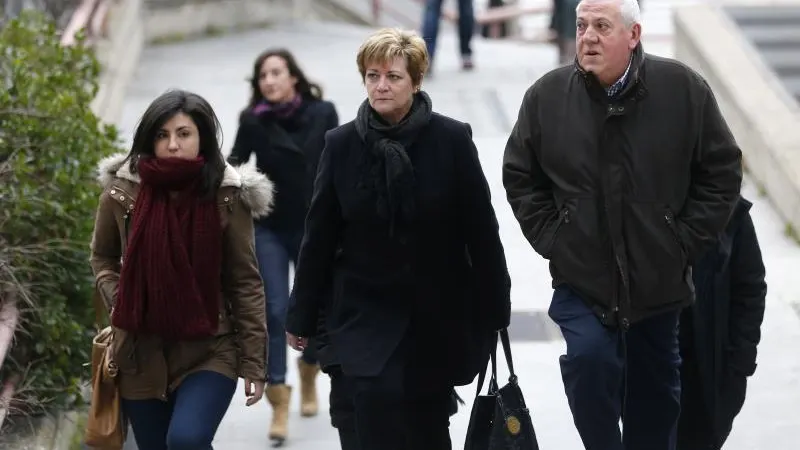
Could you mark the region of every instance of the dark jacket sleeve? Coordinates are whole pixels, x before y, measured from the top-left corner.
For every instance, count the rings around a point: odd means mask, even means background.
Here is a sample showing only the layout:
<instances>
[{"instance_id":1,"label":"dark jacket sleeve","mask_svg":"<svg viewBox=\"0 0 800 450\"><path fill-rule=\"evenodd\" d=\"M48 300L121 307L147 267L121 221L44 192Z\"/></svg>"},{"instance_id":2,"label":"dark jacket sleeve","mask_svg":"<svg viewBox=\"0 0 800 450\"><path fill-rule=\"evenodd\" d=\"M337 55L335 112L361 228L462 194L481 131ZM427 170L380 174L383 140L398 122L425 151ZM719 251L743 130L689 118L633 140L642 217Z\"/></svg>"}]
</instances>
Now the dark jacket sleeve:
<instances>
[{"instance_id":1,"label":"dark jacket sleeve","mask_svg":"<svg viewBox=\"0 0 800 450\"><path fill-rule=\"evenodd\" d=\"M506 145L503 160L503 184L506 191L507 199L524 235L538 253L547 259L551 249L539 244L551 242L558 218L558 212L552 190L552 182L543 170L539 162L540 127L537 115L536 84L525 93L517 120Z\"/></svg>"},{"instance_id":2,"label":"dark jacket sleeve","mask_svg":"<svg viewBox=\"0 0 800 450\"><path fill-rule=\"evenodd\" d=\"M760 248L751 217L746 212L734 237L730 265L730 283L729 339L728 360L732 369L741 375L748 376L752 375L756 368L757 345L760 341L767 289L765 278L765 269Z\"/></svg>"},{"instance_id":3,"label":"dark jacket sleeve","mask_svg":"<svg viewBox=\"0 0 800 450\"><path fill-rule=\"evenodd\" d=\"M678 229L689 263L694 262L715 242L718 235L726 226L738 198L742 179L741 152L720 111L710 87L703 81L704 98L702 104L702 111L700 129L691 170L691 183L686 201L677 218Z\"/></svg>"},{"instance_id":4,"label":"dark jacket sleeve","mask_svg":"<svg viewBox=\"0 0 800 450\"><path fill-rule=\"evenodd\" d=\"M228 163L234 166L239 166L248 162L254 150L259 141L259 137L256 129L250 119L247 113L243 113L240 118L239 125L233 147L227 159Z\"/></svg>"},{"instance_id":5,"label":"dark jacket sleeve","mask_svg":"<svg viewBox=\"0 0 800 450\"><path fill-rule=\"evenodd\" d=\"M330 109L328 115L327 130L330 130L339 126L339 117L336 109L334 105L330 102Z\"/></svg>"},{"instance_id":6,"label":"dark jacket sleeve","mask_svg":"<svg viewBox=\"0 0 800 450\"><path fill-rule=\"evenodd\" d=\"M320 159L311 202L306 219L305 230L298 258L294 281L293 298L288 313L286 328L287 332L303 337L311 337L317 334L319 316L324 296L329 289L332 270L343 220L334 184L333 173L335 146L331 141L332 132L327 132L326 137L326 144Z\"/></svg>"},{"instance_id":7,"label":"dark jacket sleeve","mask_svg":"<svg viewBox=\"0 0 800 450\"><path fill-rule=\"evenodd\" d=\"M471 137L472 133L470 126L466 124L466 129L462 137L464 143L458 146L467 150L456 158L459 181L459 210L463 212L466 242L475 277L479 299L486 302L482 310L486 311L488 323L496 331L508 326L510 322L510 280L503 246L500 238L498 222L491 201L490 189L481 166L477 149Z\"/></svg>"}]
</instances>

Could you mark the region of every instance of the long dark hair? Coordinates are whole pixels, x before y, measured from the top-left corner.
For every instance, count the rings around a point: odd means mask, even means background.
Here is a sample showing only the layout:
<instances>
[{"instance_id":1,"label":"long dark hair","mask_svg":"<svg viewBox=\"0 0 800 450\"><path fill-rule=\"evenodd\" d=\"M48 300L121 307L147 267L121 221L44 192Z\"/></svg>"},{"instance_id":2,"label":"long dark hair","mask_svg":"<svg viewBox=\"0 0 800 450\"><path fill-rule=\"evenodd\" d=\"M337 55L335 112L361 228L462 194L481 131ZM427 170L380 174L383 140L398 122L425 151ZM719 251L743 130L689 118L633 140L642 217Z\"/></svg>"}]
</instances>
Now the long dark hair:
<instances>
[{"instance_id":1,"label":"long dark hair","mask_svg":"<svg viewBox=\"0 0 800 450\"><path fill-rule=\"evenodd\" d=\"M265 60L273 56L279 57L285 61L289 74L297 79L295 90L301 95L304 100L322 100L323 96L322 88L318 84L310 82L298 64L295 58L291 52L284 48L266 50L255 59L252 76L249 80L251 88L251 98L248 105L248 109L252 108L264 98L259 87L259 80L261 69Z\"/></svg>"},{"instance_id":2,"label":"long dark hair","mask_svg":"<svg viewBox=\"0 0 800 450\"><path fill-rule=\"evenodd\" d=\"M220 149L222 136L220 123L212 107L203 97L191 92L180 90L171 90L156 98L148 107L140 119L134 134L132 146L127 159L131 173L137 173L138 160L142 157L155 157L155 143L157 134L163 125L177 114L184 113L192 119L198 130L200 147L199 154L206 160L202 172L201 192L204 197L213 198L222 182L226 165Z\"/></svg>"}]
</instances>

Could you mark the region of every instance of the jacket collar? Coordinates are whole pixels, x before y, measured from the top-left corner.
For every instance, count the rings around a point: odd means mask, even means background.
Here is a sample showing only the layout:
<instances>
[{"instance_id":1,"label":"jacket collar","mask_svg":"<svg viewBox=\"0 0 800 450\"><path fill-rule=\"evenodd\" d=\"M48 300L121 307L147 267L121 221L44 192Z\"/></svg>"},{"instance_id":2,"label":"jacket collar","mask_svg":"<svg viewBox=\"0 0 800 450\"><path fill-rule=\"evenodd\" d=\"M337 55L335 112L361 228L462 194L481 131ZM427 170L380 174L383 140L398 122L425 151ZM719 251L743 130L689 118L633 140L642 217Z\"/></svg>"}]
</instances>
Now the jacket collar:
<instances>
[{"instance_id":1,"label":"jacket collar","mask_svg":"<svg viewBox=\"0 0 800 450\"><path fill-rule=\"evenodd\" d=\"M272 181L266 176L250 165L235 167L227 163L220 188L231 188L240 190L240 198L251 210L253 217L265 217L271 212L274 199L274 187ZM110 188L118 180L124 180L139 185L141 180L138 174L131 173L127 161L128 153L118 153L102 159L98 164L97 173L97 180L104 189Z\"/></svg>"},{"instance_id":2,"label":"jacket collar","mask_svg":"<svg viewBox=\"0 0 800 450\"><path fill-rule=\"evenodd\" d=\"M641 41L634 50L633 50L628 71L626 84L622 91L612 99L608 97L607 92L593 73L586 71L580 66L577 55L574 61L575 70L579 74L591 96L596 99L608 102L627 99L633 93L636 99L641 99L646 95L647 91L644 81L644 77L646 56Z\"/></svg>"}]
</instances>

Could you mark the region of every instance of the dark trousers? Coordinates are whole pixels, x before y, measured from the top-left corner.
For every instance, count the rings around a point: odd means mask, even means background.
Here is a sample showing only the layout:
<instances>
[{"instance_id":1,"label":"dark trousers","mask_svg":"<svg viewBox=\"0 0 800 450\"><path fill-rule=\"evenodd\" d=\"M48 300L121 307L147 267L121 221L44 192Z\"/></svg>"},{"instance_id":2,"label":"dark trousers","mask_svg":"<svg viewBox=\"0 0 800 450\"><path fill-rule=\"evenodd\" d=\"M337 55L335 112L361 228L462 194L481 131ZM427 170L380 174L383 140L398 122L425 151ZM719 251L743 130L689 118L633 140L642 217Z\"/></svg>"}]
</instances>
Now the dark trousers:
<instances>
[{"instance_id":1,"label":"dark trousers","mask_svg":"<svg viewBox=\"0 0 800 450\"><path fill-rule=\"evenodd\" d=\"M442 9L443 0L427 0L425 6L424 11L422 31L423 37L427 45L427 49L431 59L433 59L435 54L440 21ZM458 24L460 51L461 56L468 56L472 55L471 42L475 26L474 15L473 0L457 0L458 6L458 13L459 19Z\"/></svg>"},{"instance_id":2,"label":"dark trousers","mask_svg":"<svg viewBox=\"0 0 800 450\"><path fill-rule=\"evenodd\" d=\"M335 366L327 369L331 380L330 389L330 413L332 426L337 429L339 434L341 450L360 450L356 426L354 396L354 384L352 378L344 376L339 366Z\"/></svg>"},{"instance_id":3,"label":"dark trousers","mask_svg":"<svg viewBox=\"0 0 800 450\"><path fill-rule=\"evenodd\" d=\"M563 2L560 0L551 0L551 16L549 25L549 29L554 31L558 31L558 27L560 16L562 13L562 8Z\"/></svg>"},{"instance_id":4,"label":"dark trousers","mask_svg":"<svg viewBox=\"0 0 800 450\"><path fill-rule=\"evenodd\" d=\"M449 432L449 420L452 399L450 387L435 388L425 383L424 374L415 374L409 369L414 367L408 360L402 344L379 374L373 377L351 377L344 373L340 379L332 379L332 407L345 408L338 410L335 425L339 428L343 450L452 450ZM347 414L340 414L350 408L347 401L351 402L355 428L355 436L348 428Z\"/></svg>"},{"instance_id":5,"label":"dark trousers","mask_svg":"<svg viewBox=\"0 0 800 450\"><path fill-rule=\"evenodd\" d=\"M550 316L561 329L568 350L560 359L563 382L575 424L586 450L675 450L677 423L680 412L680 357L678 339L678 312L665 313L633 324L627 332L603 326L588 306L571 289L562 285L555 290L549 312ZM620 417L623 422L624 433L619 428Z\"/></svg>"},{"instance_id":6,"label":"dark trousers","mask_svg":"<svg viewBox=\"0 0 800 450\"><path fill-rule=\"evenodd\" d=\"M150 400L122 400L123 412L129 419L138 448L145 450L211 450L214 436L229 406L236 388L236 381L218 373L209 371L201 371L188 376L166 401L154 399Z\"/></svg>"},{"instance_id":7,"label":"dark trousers","mask_svg":"<svg viewBox=\"0 0 800 450\"><path fill-rule=\"evenodd\" d=\"M267 358L268 359L266 379L269 384L285 384L287 369L287 344L285 328L290 296L289 277L290 264L296 263L302 236L302 229L298 232L285 232L272 230L257 223L255 229L255 237L256 253L261 276L265 284L267 328L269 337ZM314 342L310 342L302 356L303 360L309 364L316 364L316 346Z\"/></svg>"}]
</instances>

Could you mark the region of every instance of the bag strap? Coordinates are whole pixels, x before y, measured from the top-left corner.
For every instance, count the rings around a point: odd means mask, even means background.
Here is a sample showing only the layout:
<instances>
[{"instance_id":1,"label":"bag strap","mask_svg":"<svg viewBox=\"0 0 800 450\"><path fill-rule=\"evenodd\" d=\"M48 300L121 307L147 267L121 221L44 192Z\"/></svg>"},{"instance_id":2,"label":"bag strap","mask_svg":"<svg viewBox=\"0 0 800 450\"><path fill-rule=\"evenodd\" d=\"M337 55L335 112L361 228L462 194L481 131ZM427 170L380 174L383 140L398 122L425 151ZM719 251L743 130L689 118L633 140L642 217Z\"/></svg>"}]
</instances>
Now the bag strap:
<instances>
[{"instance_id":1,"label":"bag strap","mask_svg":"<svg viewBox=\"0 0 800 450\"><path fill-rule=\"evenodd\" d=\"M504 356L510 373L509 382L516 383L517 379L513 363L510 343L510 339L507 327L494 334L490 357L492 370L489 387L490 392L498 389L497 376L497 340L498 334L503 348ZM485 366L479 375L476 396L480 395L486 378L487 370Z\"/></svg>"},{"instance_id":2,"label":"bag strap","mask_svg":"<svg viewBox=\"0 0 800 450\"><path fill-rule=\"evenodd\" d=\"M497 333L493 333L491 349L490 350L490 360L492 368L492 375L490 381L489 390L492 391L493 387L496 386L496 357L497 337ZM476 397L480 395L486 378L488 366L484 366L479 375L476 393Z\"/></svg>"},{"instance_id":3,"label":"bag strap","mask_svg":"<svg viewBox=\"0 0 800 450\"><path fill-rule=\"evenodd\" d=\"M95 286L94 291L93 297L93 301L95 313L95 324L96 332L104 328L104 324L103 324L107 309L97 286Z\"/></svg>"},{"instance_id":4,"label":"bag strap","mask_svg":"<svg viewBox=\"0 0 800 450\"><path fill-rule=\"evenodd\" d=\"M516 382L517 378L516 374L514 369L510 343L510 339L507 328L505 328L499 332L501 340L505 357L510 373L509 382Z\"/></svg>"}]
</instances>

